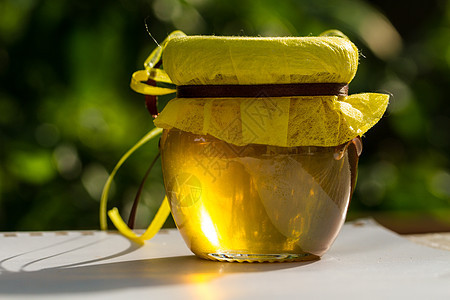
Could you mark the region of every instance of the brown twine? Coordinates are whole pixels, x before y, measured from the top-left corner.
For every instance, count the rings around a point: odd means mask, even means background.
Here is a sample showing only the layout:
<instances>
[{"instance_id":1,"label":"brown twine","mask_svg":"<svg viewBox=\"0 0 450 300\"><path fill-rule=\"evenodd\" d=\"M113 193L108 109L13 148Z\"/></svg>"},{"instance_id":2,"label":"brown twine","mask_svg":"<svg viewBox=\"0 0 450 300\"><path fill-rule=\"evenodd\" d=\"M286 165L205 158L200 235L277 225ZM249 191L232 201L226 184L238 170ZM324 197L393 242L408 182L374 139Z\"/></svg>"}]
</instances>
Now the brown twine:
<instances>
[{"instance_id":1,"label":"brown twine","mask_svg":"<svg viewBox=\"0 0 450 300\"><path fill-rule=\"evenodd\" d=\"M185 85L177 86L177 98L211 98L258 97L277 97L300 96L348 96L348 85L345 83L301 83L299 84L269 84L247 85Z\"/></svg>"}]
</instances>

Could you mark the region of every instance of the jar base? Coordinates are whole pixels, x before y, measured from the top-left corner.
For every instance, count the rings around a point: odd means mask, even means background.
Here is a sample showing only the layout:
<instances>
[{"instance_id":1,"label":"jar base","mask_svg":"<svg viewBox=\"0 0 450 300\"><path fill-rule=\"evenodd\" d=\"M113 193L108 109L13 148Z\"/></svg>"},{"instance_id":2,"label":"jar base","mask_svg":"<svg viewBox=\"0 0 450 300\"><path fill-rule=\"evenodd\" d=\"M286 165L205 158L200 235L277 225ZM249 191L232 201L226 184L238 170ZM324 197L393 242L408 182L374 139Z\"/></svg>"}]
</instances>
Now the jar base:
<instances>
[{"instance_id":1,"label":"jar base","mask_svg":"<svg viewBox=\"0 0 450 300\"><path fill-rule=\"evenodd\" d=\"M209 253L205 256L200 256L212 260L226 262L251 262L249 263L258 262L290 262L307 261L318 260L321 258L318 256L306 253L298 254L292 254L288 253L284 254L255 254L233 253Z\"/></svg>"}]
</instances>

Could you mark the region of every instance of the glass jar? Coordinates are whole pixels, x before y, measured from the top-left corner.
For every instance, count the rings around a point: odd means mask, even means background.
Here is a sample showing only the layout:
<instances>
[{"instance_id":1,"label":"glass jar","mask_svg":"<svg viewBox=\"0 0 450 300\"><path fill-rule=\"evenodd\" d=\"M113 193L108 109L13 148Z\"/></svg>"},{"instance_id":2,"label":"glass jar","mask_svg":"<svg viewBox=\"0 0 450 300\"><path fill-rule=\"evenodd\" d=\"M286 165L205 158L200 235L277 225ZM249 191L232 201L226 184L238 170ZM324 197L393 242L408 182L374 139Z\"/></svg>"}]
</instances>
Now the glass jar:
<instances>
[{"instance_id":1,"label":"glass jar","mask_svg":"<svg viewBox=\"0 0 450 300\"><path fill-rule=\"evenodd\" d=\"M199 257L222 261L288 261L317 259L326 252L336 237L344 221L348 205L355 185L358 161L362 148L360 137L380 120L389 102L389 95L374 93L363 93L348 95L348 85L356 74L359 58L358 49L345 35L332 29L316 37L245 37L187 36L179 31L172 32L149 56L144 63L145 70L134 72L130 85L136 92L146 95L146 106L154 117L155 128L147 134L123 156L109 177L102 196L100 220L102 229L106 229L106 202L108 191L115 173L129 155L161 132L160 148L166 197L145 234L138 236L124 224L115 208L108 213L114 223L124 235L139 243L151 238L161 227L169 213L169 206L177 226L190 249ZM176 94L159 114L156 108L157 96ZM136 198L133 213L138 204Z\"/></svg>"},{"instance_id":2,"label":"glass jar","mask_svg":"<svg viewBox=\"0 0 450 300\"><path fill-rule=\"evenodd\" d=\"M189 248L198 256L207 259L226 261L292 261L316 259L326 252L336 237L344 221L355 182L358 159L361 149L361 142L359 137L337 147L284 147L255 144L240 146L233 145L209 135L198 135L176 129L165 129L160 140L160 147L165 187L175 222Z\"/></svg>"}]
</instances>

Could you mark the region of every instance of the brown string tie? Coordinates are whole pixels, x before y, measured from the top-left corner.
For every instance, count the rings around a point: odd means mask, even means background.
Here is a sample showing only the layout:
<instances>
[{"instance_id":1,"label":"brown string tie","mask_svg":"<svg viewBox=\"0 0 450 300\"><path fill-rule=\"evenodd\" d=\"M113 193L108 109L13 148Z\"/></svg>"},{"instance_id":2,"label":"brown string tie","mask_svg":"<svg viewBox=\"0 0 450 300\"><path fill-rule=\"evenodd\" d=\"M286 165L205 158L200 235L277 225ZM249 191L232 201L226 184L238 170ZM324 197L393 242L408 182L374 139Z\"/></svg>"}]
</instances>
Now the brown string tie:
<instances>
[{"instance_id":1,"label":"brown string tie","mask_svg":"<svg viewBox=\"0 0 450 300\"><path fill-rule=\"evenodd\" d=\"M299 84L269 84L247 85L185 85L177 86L177 98L228 98L241 97L245 98L258 97L278 97L301 96L348 96L348 84L344 83L301 83Z\"/></svg>"}]
</instances>

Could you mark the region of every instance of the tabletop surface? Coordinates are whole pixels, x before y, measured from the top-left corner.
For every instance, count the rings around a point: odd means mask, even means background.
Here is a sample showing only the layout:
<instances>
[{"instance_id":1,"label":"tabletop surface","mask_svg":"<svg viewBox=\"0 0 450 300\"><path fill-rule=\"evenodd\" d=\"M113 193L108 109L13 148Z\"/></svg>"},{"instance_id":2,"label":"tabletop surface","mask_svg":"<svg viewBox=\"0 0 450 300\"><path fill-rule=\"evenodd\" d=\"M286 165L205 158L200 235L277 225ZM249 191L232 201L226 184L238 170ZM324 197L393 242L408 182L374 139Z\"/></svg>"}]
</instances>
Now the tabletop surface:
<instances>
[{"instance_id":1,"label":"tabletop surface","mask_svg":"<svg viewBox=\"0 0 450 300\"><path fill-rule=\"evenodd\" d=\"M277 299L288 298L321 299L325 298L352 299L450 299L450 252L417 244L384 228L371 220L360 220L345 224L332 249L319 260L312 262L268 263L227 263L208 261L196 258L185 245L177 230L163 230L143 246L134 244L115 232L85 231L0 233L0 299L202 299ZM409 238L423 243L425 239L420 236L413 236ZM449 239L445 234L438 238Z\"/></svg>"}]
</instances>

